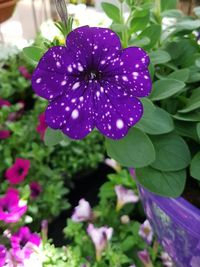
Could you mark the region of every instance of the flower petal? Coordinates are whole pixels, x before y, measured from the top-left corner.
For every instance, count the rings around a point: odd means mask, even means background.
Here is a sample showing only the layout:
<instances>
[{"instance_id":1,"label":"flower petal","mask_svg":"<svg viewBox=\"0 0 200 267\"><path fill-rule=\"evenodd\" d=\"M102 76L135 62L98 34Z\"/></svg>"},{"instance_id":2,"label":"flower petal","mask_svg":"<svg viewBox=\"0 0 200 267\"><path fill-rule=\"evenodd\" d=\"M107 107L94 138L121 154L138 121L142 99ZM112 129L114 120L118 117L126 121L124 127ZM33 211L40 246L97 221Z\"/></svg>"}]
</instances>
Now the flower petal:
<instances>
[{"instance_id":1,"label":"flower petal","mask_svg":"<svg viewBox=\"0 0 200 267\"><path fill-rule=\"evenodd\" d=\"M46 122L51 128L56 129L62 129L63 133L74 139L81 139L86 136L90 132L91 132L94 127L93 118L93 101L91 91L87 87L88 86L84 84L79 87L79 90L70 91L70 93L62 96L51 102L48 107L45 113ZM85 92L86 87L87 89Z\"/></svg>"},{"instance_id":2,"label":"flower petal","mask_svg":"<svg viewBox=\"0 0 200 267\"><path fill-rule=\"evenodd\" d=\"M126 135L130 127L136 124L140 119L143 113L143 108L141 102L137 98L124 95L123 96L119 89L116 94L114 90L115 86L111 84L106 83L102 83L102 85L99 89L94 97L95 101L96 119L96 127L105 135L110 138L115 139L120 139Z\"/></svg>"}]
</instances>

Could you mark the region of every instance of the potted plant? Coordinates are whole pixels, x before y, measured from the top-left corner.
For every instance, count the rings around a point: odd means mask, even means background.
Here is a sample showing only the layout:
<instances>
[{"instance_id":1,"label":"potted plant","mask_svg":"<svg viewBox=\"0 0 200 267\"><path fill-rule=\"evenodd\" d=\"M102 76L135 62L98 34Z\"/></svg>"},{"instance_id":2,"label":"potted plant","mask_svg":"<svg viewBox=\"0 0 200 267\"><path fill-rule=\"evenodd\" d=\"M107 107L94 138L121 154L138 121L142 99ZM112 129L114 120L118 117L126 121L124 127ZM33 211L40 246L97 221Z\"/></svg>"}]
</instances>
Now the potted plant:
<instances>
[{"instance_id":1,"label":"potted plant","mask_svg":"<svg viewBox=\"0 0 200 267\"><path fill-rule=\"evenodd\" d=\"M0 23L1 23L5 21L11 17L14 11L17 1L18 0L0 0Z\"/></svg>"},{"instance_id":2,"label":"potted plant","mask_svg":"<svg viewBox=\"0 0 200 267\"><path fill-rule=\"evenodd\" d=\"M105 143L108 155L116 160L123 166L135 169L134 174L137 180L147 215L159 236L159 240L178 266L199 266L200 240L200 234L198 225L200 220L199 201L196 196L199 192L200 170L200 91L199 87L200 75L200 61L199 34L200 23L198 7L194 10L196 18L187 17L176 9L177 1L138 1L138 6L133 0L126 0L130 10L128 19L124 18L123 13L124 1L119 1L119 7L109 3L102 3L103 10L113 21L110 29L114 30L84 27L71 32L71 22L64 21L58 25L63 34L67 35L67 47L55 47L55 43L51 43L52 48L48 50L39 62L33 75L32 85L37 94L50 101L46 111L46 122L50 127L46 134L45 139L48 144L56 144L63 140L81 139L96 126L106 137ZM31 47L23 51L37 62L45 51L39 48ZM63 13L65 9L59 9L62 18L67 18L67 13ZM121 37L122 48L114 31ZM148 70L149 59L145 51L149 53L151 63ZM73 61L72 55L76 55L79 61ZM151 94L150 74L153 85ZM95 65L96 57L99 65ZM92 94L87 95L88 89ZM87 60L91 59L89 66ZM109 97L104 99L104 94ZM91 118L91 110L94 112ZM71 52L69 56L67 51Z\"/></svg>"}]
</instances>

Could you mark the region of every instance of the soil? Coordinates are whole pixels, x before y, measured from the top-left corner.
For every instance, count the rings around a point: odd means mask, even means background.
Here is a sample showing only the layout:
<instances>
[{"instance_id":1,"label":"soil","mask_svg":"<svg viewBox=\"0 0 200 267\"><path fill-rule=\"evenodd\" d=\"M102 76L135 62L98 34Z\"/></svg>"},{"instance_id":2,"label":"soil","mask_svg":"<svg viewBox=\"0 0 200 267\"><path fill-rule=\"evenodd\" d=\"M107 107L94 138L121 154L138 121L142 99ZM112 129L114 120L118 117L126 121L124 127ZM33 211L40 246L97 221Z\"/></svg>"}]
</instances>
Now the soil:
<instances>
[{"instance_id":1,"label":"soil","mask_svg":"<svg viewBox=\"0 0 200 267\"><path fill-rule=\"evenodd\" d=\"M190 178L191 179L187 179L187 181L186 185L185 190L182 196L188 201L195 206L200 209L200 186L198 182L194 179Z\"/></svg>"}]
</instances>

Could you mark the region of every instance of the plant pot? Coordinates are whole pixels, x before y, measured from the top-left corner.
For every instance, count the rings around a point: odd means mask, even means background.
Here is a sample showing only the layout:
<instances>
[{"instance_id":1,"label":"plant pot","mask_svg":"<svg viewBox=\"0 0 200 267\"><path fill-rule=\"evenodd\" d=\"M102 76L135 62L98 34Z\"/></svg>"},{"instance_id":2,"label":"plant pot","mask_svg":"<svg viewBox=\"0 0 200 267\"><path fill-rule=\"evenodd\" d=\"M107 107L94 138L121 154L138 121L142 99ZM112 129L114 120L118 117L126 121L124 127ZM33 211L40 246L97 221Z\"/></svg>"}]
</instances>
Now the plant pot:
<instances>
[{"instance_id":1,"label":"plant pot","mask_svg":"<svg viewBox=\"0 0 200 267\"><path fill-rule=\"evenodd\" d=\"M156 234L157 234L158 240L163 247L165 251L169 254L176 264L177 267L200 267L200 210L181 197L176 199L170 198L161 197L150 192L143 188L144 187L139 186L140 195L141 197L146 215L150 222Z\"/></svg>"},{"instance_id":2,"label":"plant pot","mask_svg":"<svg viewBox=\"0 0 200 267\"><path fill-rule=\"evenodd\" d=\"M1 23L5 21L11 17L14 11L17 1L18 0L0 0L0 23Z\"/></svg>"}]
</instances>

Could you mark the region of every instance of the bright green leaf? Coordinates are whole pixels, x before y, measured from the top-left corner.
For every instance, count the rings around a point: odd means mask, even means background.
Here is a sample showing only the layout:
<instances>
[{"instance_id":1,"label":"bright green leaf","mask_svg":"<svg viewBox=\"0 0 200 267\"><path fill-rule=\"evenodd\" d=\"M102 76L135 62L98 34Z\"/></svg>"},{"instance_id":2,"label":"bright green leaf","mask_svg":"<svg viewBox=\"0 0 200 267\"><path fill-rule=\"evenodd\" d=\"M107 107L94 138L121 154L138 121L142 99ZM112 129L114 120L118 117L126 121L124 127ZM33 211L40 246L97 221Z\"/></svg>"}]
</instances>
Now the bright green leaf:
<instances>
[{"instance_id":1,"label":"bright green leaf","mask_svg":"<svg viewBox=\"0 0 200 267\"><path fill-rule=\"evenodd\" d=\"M118 7L110 3L104 2L101 5L103 9L107 16L115 22L118 23L120 23L120 11Z\"/></svg>"},{"instance_id":2,"label":"bright green leaf","mask_svg":"<svg viewBox=\"0 0 200 267\"><path fill-rule=\"evenodd\" d=\"M146 37L148 37L150 40L151 41L150 44L146 45L144 48L148 50L149 49L153 48L156 43L160 40L161 32L161 26L156 24L154 24L150 26L145 29L139 36L140 39Z\"/></svg>"},{"instance_id":3,"label":"bright green leaf","mask_svg":"<svg viewBox=\"0 0 200 267\"><path fill-rule=\"evenodd\" d=\"M184 139L177 135L173 133L162 135L158 137L151 136L151 139L153 143L155 150L156 154L156 158L152 165L151 166L156 169L163 171L177 171L185 168L189 165L191 158L190 152L186 142L185 143Z\"/></svg>"},{"instance_id":4,"label":"bright green leaf","mask_svg":"<svg viewBox=\"0 0 200 267\"><path fill-rule=\"evenodd\" d=\"M185 87L185 83L182 82L174 79L162 79L164 80L159 80L153 83L153 90L150 96L151 100L156 101L156 100L160 100L168 98L174 95L180 91Z\"/></svg>"},{"instance_id":5,"label":"bright green leaf","mask_svg":"<svg viewBox=\"0 0 200 267\"><path fill-rule=\"evenodd\" d=\"M182 193L184 189L186 180L186 171L184 170L173 172L164 172L156 170L150 167L146 167L146 168L136 170L136 175L138 180L140 184L150 191L159 195L169 197L179 197Z\"/></svg>"},{"instance_id":6,"label":"bright green leaf","mask_svg":"<svg viewBox=\"0 0 200 267\"><path fill-rule=\"evenodd\" d=\"M36 62L38 62L41 58L44 53L44 52L41 48L33 46L29 46L31 47L25 47L23 50L24 54L29 58Z\"/></svg>"},{"instance_id":7,"label":"bright green leaf","mask_svg":"<svg viewBox=\"0 0 200 267\"><path fill-rule=\"evenodd\" d=\"M168 78L178 80L184 82L186 82L187 81L189 77L189 73L190 73L188 68L184 68L186 69L182 69L172 72L169 76L168 74Z\"/></svg>"},{"instance_id":8,"label":"bright green leaf","mask_svg":"<svg viewBox=\"0 0 200 267\"><path fill-rule=\"evenodd\" d=\"M196 179L200 181L200 152L198 152L193 158L191 162L190 169L191 176Z\"/></svg>"},{"instance_id":9,"label":"bright green leaf","mask_svg":"<svg viewBox=\"0 0 200 267\"><path fill-rule=\"evenodd\" d=\"M134 127L133 128L129 130L129 132L126 137L120 140L116 140L116 141L110 139L106 139L106 147L108 155L112 158L119 162L122 166L129 167L140 168L148 165L152 163L155 159L155 153L154 148L148 136L140 130Z\"/></svg>"},{"instance_id":10,"label":"bright green leaf","mask_svg":"<svg viewBox=\"0 0 200 267\"><path fill-rule=\"evenodd\" d=\"M150 54L150 59L151 61L154 65L159 64L163 64L169 62L171 59L170 55L166 51L160 50L155 50L157 51L152 51Z\"/></svg>"},{"instance_id":11,"label":"bright green leaf","mask_svg":"<svg viewBox=\"0 0 200 267\"><path fill-rule=\"evenodd\" d=\"M162 11L174 9L177 7L177 2L179 1L175 0L166 0L168 1L164 0L161 0L161 9Z\"/></svg>"}]
</instances>

